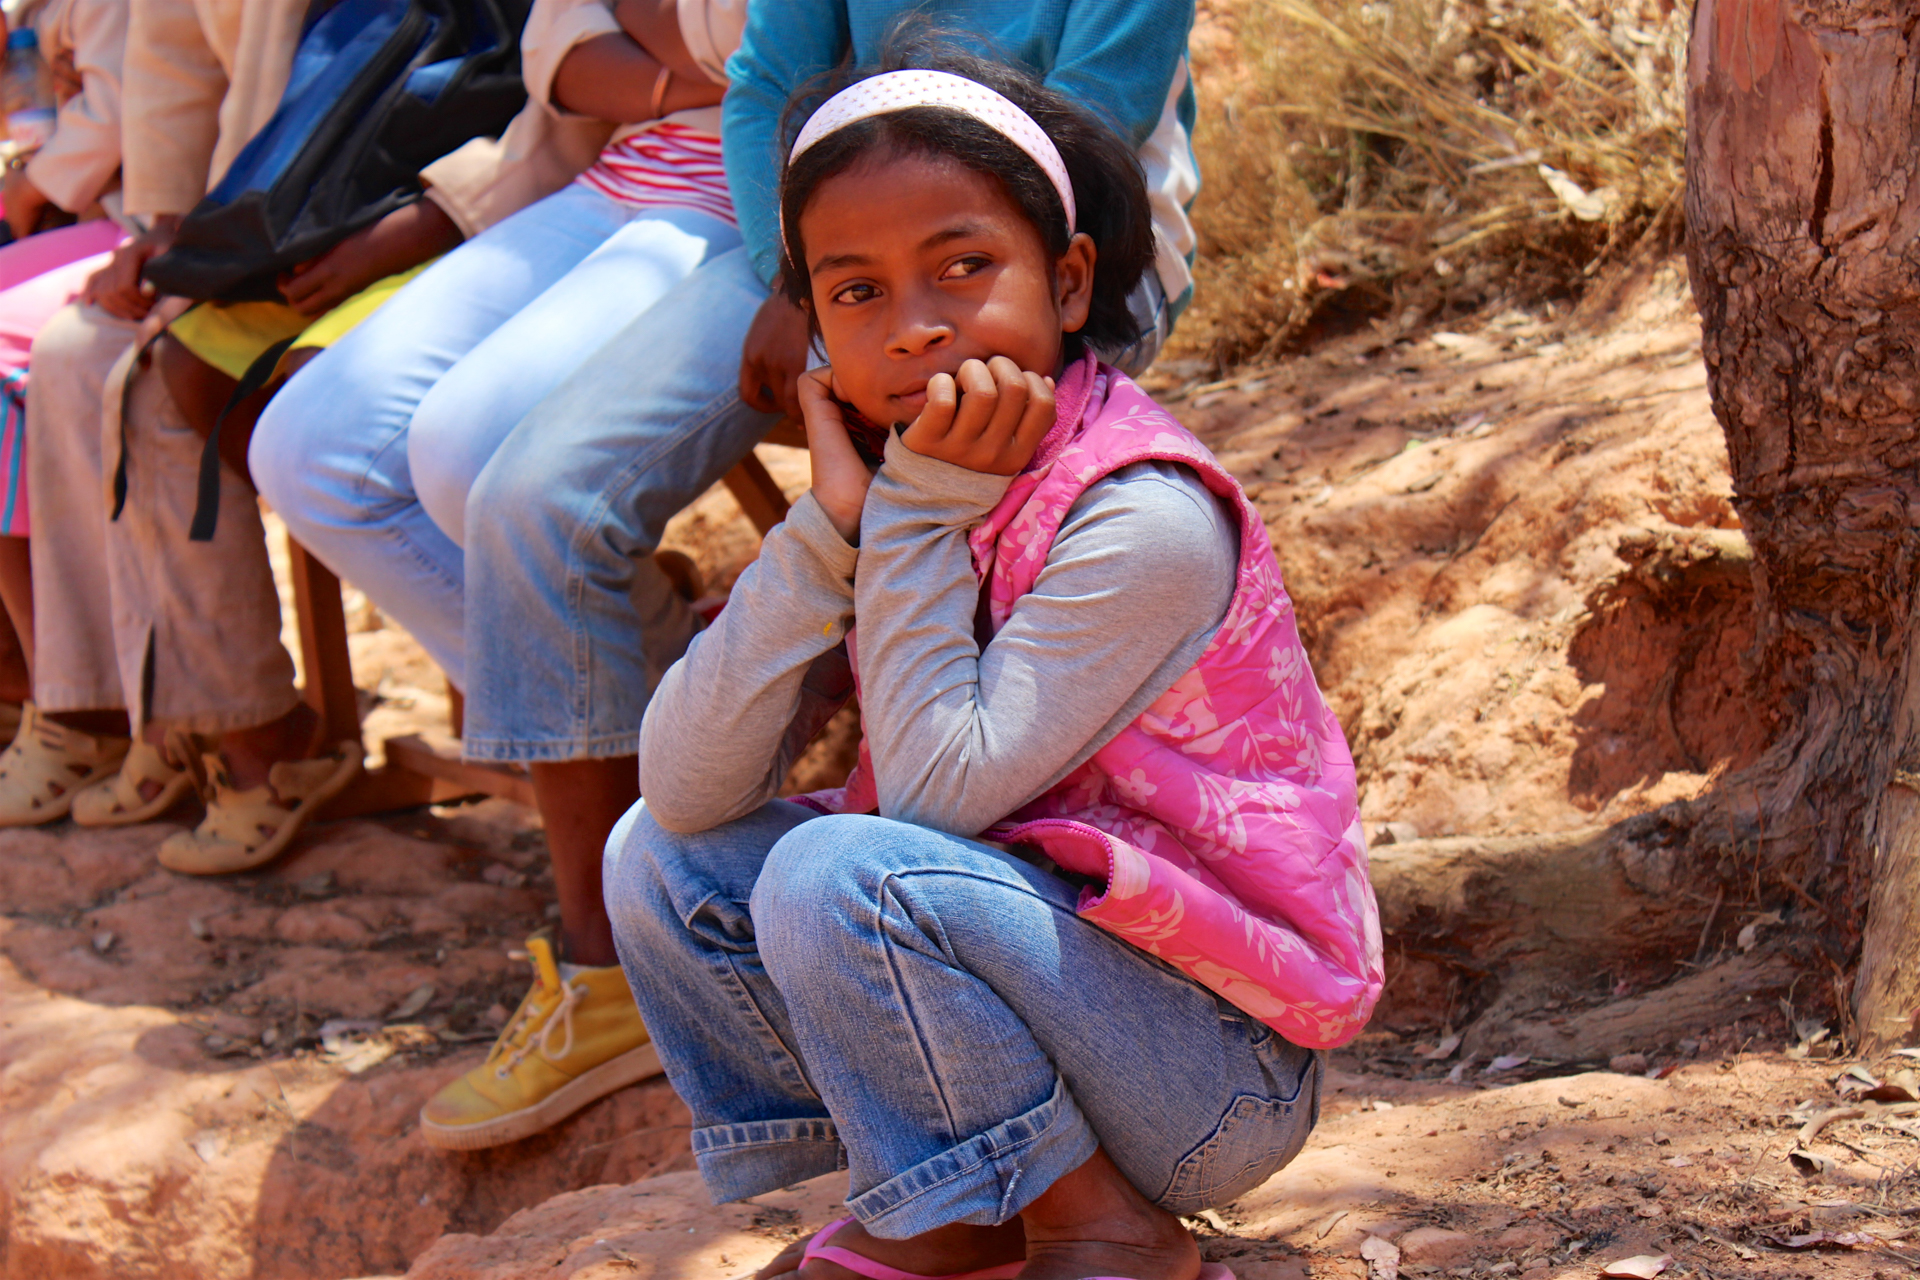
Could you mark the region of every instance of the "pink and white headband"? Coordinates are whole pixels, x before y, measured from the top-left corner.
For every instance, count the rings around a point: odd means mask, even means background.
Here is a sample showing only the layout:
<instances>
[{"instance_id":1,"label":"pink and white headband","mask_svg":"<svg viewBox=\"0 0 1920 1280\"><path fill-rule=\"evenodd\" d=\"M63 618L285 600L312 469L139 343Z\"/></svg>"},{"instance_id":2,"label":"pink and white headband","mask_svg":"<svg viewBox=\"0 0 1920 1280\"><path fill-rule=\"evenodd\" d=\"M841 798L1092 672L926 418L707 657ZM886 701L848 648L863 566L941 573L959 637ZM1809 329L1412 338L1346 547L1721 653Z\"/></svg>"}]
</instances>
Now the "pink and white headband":
<instances>
[{"instance_id":1,"label":"pink and white headband","mask_svg":"<svg viewBox=\"0 0 1920 1280\"><path fill-rule=\"evenodd\" d=\"M965 77L933 70L902 70L865 78L833 96L815 112L800 132L789 155L789 165L820 140L857 121L915 107L934 106L956 110L988 125L1018 146L1039 166L1055 188L1064 207L1069 234L1078 227L1072 183L1053 140L1025 111L997 91Z\"/></svg>"}]
</instances>

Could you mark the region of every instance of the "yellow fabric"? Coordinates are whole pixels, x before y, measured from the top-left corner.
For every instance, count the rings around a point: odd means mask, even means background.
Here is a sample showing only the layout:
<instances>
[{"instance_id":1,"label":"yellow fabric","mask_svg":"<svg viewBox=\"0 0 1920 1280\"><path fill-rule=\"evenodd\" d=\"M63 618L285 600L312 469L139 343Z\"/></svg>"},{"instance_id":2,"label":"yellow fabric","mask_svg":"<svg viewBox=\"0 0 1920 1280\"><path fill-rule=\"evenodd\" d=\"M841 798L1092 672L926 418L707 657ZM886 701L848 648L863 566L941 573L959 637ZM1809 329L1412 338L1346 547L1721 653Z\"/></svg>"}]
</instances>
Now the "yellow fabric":
<instances>
[{"instance_id":1,"label":"yellow fabric","mask_svg":"<svg viewBox=\"0 0 1920 1280\"><path fill-rule=\"evenodd\" d=\"M231 304L206 303L192 308L168 328L174 338L206 363L238 381L261 354L277 343L302 332L311 322L282 302L247 302Z\"/></svg>"},{"instance_id":2,"label":"yellow fabric","mask_svg":"<svg viewBox=\"0 0 1920 1280\"><path fill-rule=\"evenodd\" d=\"M431 261L374 282L316 320L310 320L281 302L253 302L230 304L207 303L193 308L169 327L172 336L200 359L236 380L271 346L297 334L296 347L326 348L337 342L430 265Z\"/></svg>"}]
</instances>

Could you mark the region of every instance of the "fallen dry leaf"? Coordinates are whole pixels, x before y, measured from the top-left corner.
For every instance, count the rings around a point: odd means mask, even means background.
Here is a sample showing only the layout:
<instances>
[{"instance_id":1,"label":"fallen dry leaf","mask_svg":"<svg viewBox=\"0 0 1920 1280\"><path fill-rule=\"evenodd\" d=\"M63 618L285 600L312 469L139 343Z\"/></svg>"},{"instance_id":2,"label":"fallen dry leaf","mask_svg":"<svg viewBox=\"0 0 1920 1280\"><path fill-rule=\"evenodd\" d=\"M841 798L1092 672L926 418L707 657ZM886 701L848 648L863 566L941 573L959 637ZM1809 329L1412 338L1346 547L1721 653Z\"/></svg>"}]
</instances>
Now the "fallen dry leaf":
<instances>
[{"instance_id":1,"label":"fallen dry leaf","mask_svg":"<svg viewBox=\"0 0 1920 1280\"><path fill-rule=\"evenodd\" d=\"M1430 1060L1444 1060L1457 1051L1463 1038L1457 1033L1450 1033L1443 1036L1435 1047L1420 1054L1424 1058Z\"/></svg>"},{"instance_id":2,"label":"fallen dry leaf","mask_svg":"<svg viewBox=\"0 0 1920 1280\"><path fill-rule=\"evenodd\" d=\"M1786 1248L1799 1250L1823 1247L1835 1247L1844 1248L1877 1246L1880 1240L1868 1232L1814 1232L1785 1237L1770 1237L1776 1243Z\"/></svg>"},{"instance_id":3,"label":"fallen dry leaf","mask_svg":"<svg viewBox=\"0 0 1920 1280\"><path fill-rule=\"evenodd\" d=\"M1493 1059L1486 1069L1488 1073L1505 1071L1515 1069L1528 1063L1532 1059L1527 1055L1502 1055Z\"/></svg>"},{"instance_id":4,"label":"fallen dry leaf","mask_svg":"<svg viewBox=\"0 0 1920 1280\"><path fill-rule=\"evenodd\" d=\"M397 1006L387 1016L387 1020L391 1022L403 1021L420 1013L431 1001L435 994L435 987L429 983L416 988Z\"/></svg>"},{"instance_id":5,"label":"fallen dry leaf","mask_svg":"<svg viewBox=\"0 0 1920 1280\"><path fill-rule=\"evenodd\" d=\"M1401 1254L1397 1246L1381 1237L1369 1235L1362 1241L1360 1248L1361 1257L1366 1260L1368 1267L1368 1280L1398 1280Z\"/></svg>"},{"instance_id":6,"label":"fallen dry leaf","mask_svg":"<svg viewBox=\"0 0 1920 1280\"><path fill-rule=\"evenodd\" d=\"M1667 1269L1673 1261L1671 1254L1657 1255L1638 1255L1606 1264L1599 1274L1604 1277L1618 1277L1627 1280L1651 1280Z\"/></svg>"}]
</instances>

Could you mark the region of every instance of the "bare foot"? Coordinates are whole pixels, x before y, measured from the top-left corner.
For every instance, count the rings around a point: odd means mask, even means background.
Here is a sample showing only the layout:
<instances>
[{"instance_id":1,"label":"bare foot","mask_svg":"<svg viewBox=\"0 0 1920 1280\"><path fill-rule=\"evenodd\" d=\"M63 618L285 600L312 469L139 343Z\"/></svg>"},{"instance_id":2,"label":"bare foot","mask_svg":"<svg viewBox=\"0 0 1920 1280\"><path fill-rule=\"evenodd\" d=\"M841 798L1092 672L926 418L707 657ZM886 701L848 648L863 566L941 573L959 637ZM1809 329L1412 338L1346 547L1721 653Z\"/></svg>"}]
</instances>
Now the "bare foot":
<instances>
[{"instance_id":1,"label":"bare foot","mask_svg":"<svg viewBox=\"0 0 1920 1280\"><path fill-rule=\"evenodd\" d=\"M1197 1245L1178 1219L1145 1199L1101 1149L1080 1167L1057 1181L1020 1215L1025 1225L1028 1263L1019 1280L1084 1280L1088 1277L1126 1277L1130 1280L1197 1280L1201 1264Z\"/></svg>"},{"instance_id":2,"label":"bare foot","mask_svg":"<svg viewBox=\"0 0 1920 1280\"><path fill-rule=\"evenodd\" d=\"M827 1243L895 1269L920 1275L937 1277L970 1272L1018 1262L1025 1256L1022 1225L1018 1219L998 1227L955 1225L937 1229L906 1240L888 1240L870 1236L857 1220L840 1228ZM756 1273L755 1280L767 1280L780 1275L795 1275L801 1280L862 1280L855 1272L824 1259L814 1259L803 1266L801 1261L808 1239L794 1243Z\"/></svg>"}]
</instances>

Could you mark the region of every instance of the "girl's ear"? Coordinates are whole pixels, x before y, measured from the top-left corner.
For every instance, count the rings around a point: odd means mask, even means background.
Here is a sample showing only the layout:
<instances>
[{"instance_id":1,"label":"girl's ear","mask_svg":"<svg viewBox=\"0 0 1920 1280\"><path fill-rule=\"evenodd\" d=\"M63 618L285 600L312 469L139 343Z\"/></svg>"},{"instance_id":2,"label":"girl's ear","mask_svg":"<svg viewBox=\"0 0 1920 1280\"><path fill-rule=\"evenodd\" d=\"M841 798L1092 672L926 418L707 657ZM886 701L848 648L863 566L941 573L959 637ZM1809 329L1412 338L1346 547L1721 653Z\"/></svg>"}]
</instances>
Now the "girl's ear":
<instances>
[{"instance_id":1,"label":"girl's ear","mask_svg":"<svg viewBox=\"0 0 1920 1280\"><path fill-rule=\"evenodd\" d=\"M1097 253L1093 240L1086 233L1075 233L1066 251L1057 262L1055 272L1057 299L1063 332L1077 332L1086 324L1090 311Z\"/></svg>"}]
</instances>

